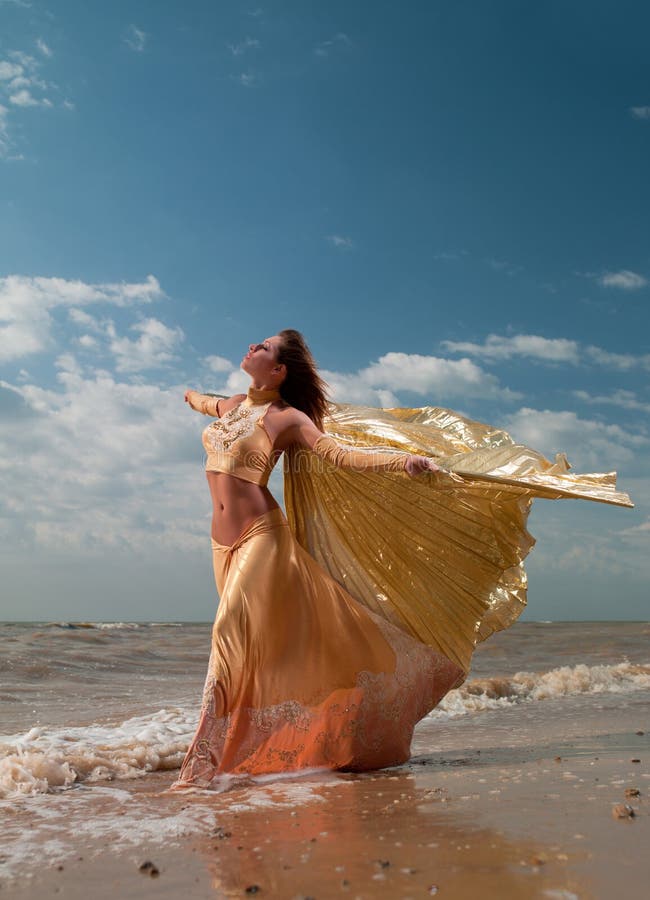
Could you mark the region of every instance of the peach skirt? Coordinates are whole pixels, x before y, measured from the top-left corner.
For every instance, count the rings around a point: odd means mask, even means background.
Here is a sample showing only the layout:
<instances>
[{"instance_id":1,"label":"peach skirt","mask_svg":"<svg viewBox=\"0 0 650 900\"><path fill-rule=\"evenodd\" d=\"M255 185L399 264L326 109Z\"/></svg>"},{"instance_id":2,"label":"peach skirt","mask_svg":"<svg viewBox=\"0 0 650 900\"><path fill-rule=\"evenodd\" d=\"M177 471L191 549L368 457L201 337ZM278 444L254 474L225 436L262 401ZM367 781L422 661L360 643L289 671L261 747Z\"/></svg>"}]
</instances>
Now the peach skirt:
<instances>
[{"instance_id":1,"label":"peach skirt","mask_svg":"<svg viewBox=\"0 0 650 900\"><path fill-rule=\"evenodd\" d=\"M409 758L413 726L465 677L462 668L378 616L350 596L296 541L281 509L275 508L255 519L231 547L212 542L215 579L220 601L212 633L212 645L198 728L173 787L218 788L221 774L257 775L313 768L368 770L402 763Z\"/></svg>"}]
</instances>

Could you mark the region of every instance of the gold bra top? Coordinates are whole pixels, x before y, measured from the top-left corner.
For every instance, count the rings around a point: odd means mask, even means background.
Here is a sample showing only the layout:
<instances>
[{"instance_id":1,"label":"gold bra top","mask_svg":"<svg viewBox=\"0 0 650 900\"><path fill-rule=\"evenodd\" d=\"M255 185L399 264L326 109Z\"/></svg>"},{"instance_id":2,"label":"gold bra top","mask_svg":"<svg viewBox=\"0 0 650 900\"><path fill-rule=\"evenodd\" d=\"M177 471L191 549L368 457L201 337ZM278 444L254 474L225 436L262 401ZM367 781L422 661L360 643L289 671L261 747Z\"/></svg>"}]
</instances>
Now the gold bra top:
<instances>
[{"instance_id":1,"label":"gold bra top","mask_svg":"<svg viewBox=\"0 0 650 900\"><path fill-rule=\"evenodd\" d=\"M258 395L276 395L264 402L249 393L242 402L206 427L203 432L202 441L207 455L206 471L225 473L262 486L266 485L274 465L272 442L264 426L264 417L272 402L279 397L279 393L259 390Z\"/></svg>"}]
</instances>

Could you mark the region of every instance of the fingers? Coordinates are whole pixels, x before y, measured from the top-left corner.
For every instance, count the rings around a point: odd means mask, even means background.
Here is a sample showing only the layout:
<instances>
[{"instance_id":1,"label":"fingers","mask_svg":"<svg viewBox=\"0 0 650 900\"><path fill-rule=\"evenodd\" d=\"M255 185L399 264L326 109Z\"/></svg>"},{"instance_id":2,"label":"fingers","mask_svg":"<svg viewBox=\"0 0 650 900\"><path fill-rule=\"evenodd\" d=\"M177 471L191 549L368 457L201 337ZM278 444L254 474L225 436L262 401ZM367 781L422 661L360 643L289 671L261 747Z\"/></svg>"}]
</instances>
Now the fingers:
<instances>
[{"instance_id":1,"label":"fingers","mask_svg":"<svg viewBox=\"0 0 650 900\"><path fill-rule=\"evenodd\" d=\"M460 484L464 483L464 479L452 471L436 464L432 459L425 457L416 457L414 458L420 462L420 467L414 466L414 472L430 471L433 474L438 474L450 479Z\"/></svg>"},{"instance_id":2,"label":"fingers","mask_svg":"<svg viewBox=\"0 0 650 900\"><path fill-rule=\"evenodd\" d=\"M408 461L406 467L408 474L412 476L429 471L434 473L442 470L430 458L413 454Z\"/></svg>"},{"instance_id":3,"label":"fingers","mask_svg":"<svg viewBox=\"0 0 650 900\"><path fill-rule=\"evenodd\" d=\"M424 472L429 472L442 475L460 484L464 483L464 479L455 473L436 464L432 458L416 455L412 455L408 461L406 466L406 470L409 475L413 477Z\"/></svg>"}]
</instances>

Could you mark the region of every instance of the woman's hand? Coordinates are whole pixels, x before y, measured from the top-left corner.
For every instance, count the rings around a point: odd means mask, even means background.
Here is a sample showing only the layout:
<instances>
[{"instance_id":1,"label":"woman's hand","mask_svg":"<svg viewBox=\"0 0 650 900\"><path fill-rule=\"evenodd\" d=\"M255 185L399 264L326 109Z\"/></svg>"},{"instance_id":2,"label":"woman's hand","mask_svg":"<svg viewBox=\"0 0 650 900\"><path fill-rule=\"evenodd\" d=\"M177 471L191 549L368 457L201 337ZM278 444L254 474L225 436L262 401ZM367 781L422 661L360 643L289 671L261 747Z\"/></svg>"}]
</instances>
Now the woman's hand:
<instances>
[{"instance_id":1,"label":"woman's hand","mask_svg":"<svg viewBox=\"0 0 650 900\"><path fill-rule=\"evenodd\" d=\"M194 393L194 391L190 389L189 389L185 391L184 398L185 402L188 402L189 404L189 395L192 393Z\"/></svg>"},{"instance_id":2,"label":"woman's hand","mask_svg":"<svg viewBox=\"0 0 650 900\"><path fill-rule=\"evenodd\" d=\"M412 454L406 464L406 471L409 475L414 476L426 471L433 472L438 472L443 471L431 458Z\"/></svg>"},{"instance_id":3,"label":"woman's hand","mask_svg":"<svg viewBox=\"0 0 650 900\"><path fill-rule=\"evenodd\" d=\"M441 473L448 479L459 484L465 484L465 478L452 471L438 466L431 458L417 455L411 455L406 464L406 471L411 477L426 472Z\"/></svg>"}]
</instances>

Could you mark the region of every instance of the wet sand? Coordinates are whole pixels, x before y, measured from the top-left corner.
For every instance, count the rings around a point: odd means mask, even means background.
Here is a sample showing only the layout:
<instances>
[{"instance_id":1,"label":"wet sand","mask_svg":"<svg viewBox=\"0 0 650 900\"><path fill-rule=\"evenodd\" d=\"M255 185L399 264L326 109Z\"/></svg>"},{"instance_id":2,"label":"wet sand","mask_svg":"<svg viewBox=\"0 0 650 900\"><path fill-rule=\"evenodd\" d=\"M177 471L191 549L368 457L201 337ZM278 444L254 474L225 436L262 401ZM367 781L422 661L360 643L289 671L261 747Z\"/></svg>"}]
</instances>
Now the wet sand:
<instances>
[{"instance_id":1,"label":"wet sand","mask_svg":"<svg viewBox=\"0 0 650 900\"><path fill-rule=\"evenodd\" d=\"M25 846L31 862L3 884L2 892L18 899L60 895L71 898L160 897L207 898L261 896L284 898L415 898L419 897L571 900L575 898L646 897L650 872L650 753L650 728L640 735L633 730L536 746L496 748L420 755L400 769L357 775L316 774L231 789L222 794L164 792L172 773L161 773L104 787L83 787L54 799L46 808L52 824L52 844L43 848L42 865L34 869L32 855L40 848ZM25 800L3 824L3 829L29 834L38 807ZM87 796L93 812L92 827L84 828L84 805ZM615 819L613 807L627 804L634 816ZM147 860L153 863L158 873L139 869Z\"/></svg>"}]
</instances>

